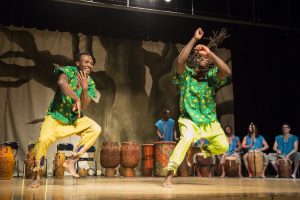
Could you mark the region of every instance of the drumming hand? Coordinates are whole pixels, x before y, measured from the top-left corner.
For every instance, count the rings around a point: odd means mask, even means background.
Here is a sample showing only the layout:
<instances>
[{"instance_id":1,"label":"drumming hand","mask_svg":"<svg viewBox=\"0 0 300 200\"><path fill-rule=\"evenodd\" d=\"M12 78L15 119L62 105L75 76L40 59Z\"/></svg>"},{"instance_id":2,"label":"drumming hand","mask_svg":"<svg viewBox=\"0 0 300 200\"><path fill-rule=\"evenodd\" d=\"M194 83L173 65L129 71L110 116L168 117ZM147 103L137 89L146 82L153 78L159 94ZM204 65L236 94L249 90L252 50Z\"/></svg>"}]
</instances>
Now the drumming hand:
<instances>
[{"instance_id":1,"label":"drumming hand","mask_svg":"<svg viewBox=\"0 0 300 200\"><path fill-rule=\"evenodd\" d=\"M288 160L290 159L288 154L287 156L286 154L285 159Z\"/></svg>"},{"instance_id":2,"label":"drumming hand","mask_svg":"<svg viewBox=\"0 0 300 200\"><path fill-rule=\"evenodd\" d=\"M279 154L281 154L281 150L277 150L277 154L281 155Z\"/></svg>"}]
</instances>

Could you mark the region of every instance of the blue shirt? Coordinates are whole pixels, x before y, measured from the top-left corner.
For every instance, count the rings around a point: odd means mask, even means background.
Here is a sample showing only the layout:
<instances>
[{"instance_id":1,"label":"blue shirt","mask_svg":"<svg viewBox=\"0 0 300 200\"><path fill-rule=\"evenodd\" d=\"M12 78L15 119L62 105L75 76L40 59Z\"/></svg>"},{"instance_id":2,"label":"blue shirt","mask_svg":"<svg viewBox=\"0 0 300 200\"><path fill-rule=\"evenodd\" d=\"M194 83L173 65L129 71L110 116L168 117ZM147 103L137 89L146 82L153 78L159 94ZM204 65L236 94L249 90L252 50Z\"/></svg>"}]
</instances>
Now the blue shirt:
<instances>
[{"instance_id":1,"label":"blue shirt","mask_svg":"<svg viewBox=\"0 0 300 200\"><path fill-rule=\"evenodd\" d=\"M298 142L298 137L294 135L291 135L289 136L287 141L284 140L284 136L282 135L278 135L277 137L276 135L275 141L276 141L278 145L278 149L280 150L282 155L285 156L291 152L294 148L294 144L297 140Z\"/></svg>"},{"instance_id":2,"label":"blue shirt","mask_svg":"<svg viewBox=\"0 0 300 200\"><path fill-rule=\"evenodd\" d=\"M194 147L195 146L199 147L201 143L201 139L198 140L198 141L194 143ZM209 141L205 139L203 139L204 141L205 146L207 144L209 144Z\"/></svg>"},{"instance_id":3,"label":"blue shirt","mask_svg":"<svg viewBox=\"0 0 300 200\"><path fill-rule=\"evenodd\" d=\"M228 152L227 150L227 155L231 155L235 152L238 147L239 139L240 141L239 137L235 136L233 136L232 141L229 145Z\"/></svg>"},{"instance_id":4,"label":"blue shirt","mask_svg":"<svg viewBox=\"0 0 300 200\"><path fill-rule=\"evenodd\" d=\"M254 150L258 149L263 148L263 145L264 137L260 135L256 138L254 145L252 147L248 148L248 152L250 150ZM246 146L250 146L249 145L253 144L253 139L251 138L247 135L246 138Z\"/></svg>"},{"instance_id":5,"label":"blue shirt","mask_svg":"<svg viewBox=\"0 0 300 200\"><path fill-rule=\"evenodd\" d=\"M173 119L170 118L166 121L165 121L161 119L157 121L155 125L158 129L162 136L163 134L164 136L163 142L164 141L174 141L174 127L175 123ZM160 137L159 140L161 140Z\"/></svg>"}]
</instances>

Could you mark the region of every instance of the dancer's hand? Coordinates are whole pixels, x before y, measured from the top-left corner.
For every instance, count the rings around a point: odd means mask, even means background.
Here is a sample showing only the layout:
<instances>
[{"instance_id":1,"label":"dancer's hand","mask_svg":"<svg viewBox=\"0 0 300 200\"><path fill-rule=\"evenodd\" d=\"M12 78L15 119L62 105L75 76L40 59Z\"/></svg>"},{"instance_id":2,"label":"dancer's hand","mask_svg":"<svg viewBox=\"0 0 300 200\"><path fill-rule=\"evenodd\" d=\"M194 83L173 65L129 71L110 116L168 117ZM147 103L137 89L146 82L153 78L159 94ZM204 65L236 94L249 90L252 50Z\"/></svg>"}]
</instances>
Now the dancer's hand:
<instances>
[{"instance_id":1,"label":"dancer's hand","mask_svg":"<svg viewBox=\"0 0 300 200\"><path fill-rule=\"evenodd\" d=\"M82 117L81 116L81 102L79 98L78 97L75 101L75 103L72 109L72 110L74 113L77 109L78 113L78 118Z\"/></svg>"},{"instance_id":2,"label":"dancer's hand","mask_svg":"<svg viewBox=\"0 0 300 200\"><path fill-rule=\"evenodd\" d=\"M290 159L288 154L287 156L286 154L285 159L288 160Z\"/></svg>"},{"instance_id":3,"label":"dancer's hand","mask_svg":"<svg viewBox=\"0 0 300 200\"><path fill-rule=\"evenodd\" d=\"M195 32L193 38L197 41L201 39L203 37L204 33L202 29L203 28L198 28Z\"/></svg>"},{"instance_id":4,"label":"dancer's hand","mask_svg":"<svg viewBox=\"0 0 300 200\"><path fill-rule=\"evenodd\" d=\"M207 57L209 56L211 52L209 48L207 46L203 45L199 44L201 45L198 45L193 49L201 55Z\"/></svg>"},{"instance_id":5,"label":"dancer's hand","mask_svg":"<svg viewBox=\"0 0 300 200\"><path fill-rule=\"evenodd\" d=\"M85 72L81 70L80 69L77 75L77 79L79 83L83 90L86 89L88 89L88 77L86 73L87 72Z\"/></svg>"}]
</instances>

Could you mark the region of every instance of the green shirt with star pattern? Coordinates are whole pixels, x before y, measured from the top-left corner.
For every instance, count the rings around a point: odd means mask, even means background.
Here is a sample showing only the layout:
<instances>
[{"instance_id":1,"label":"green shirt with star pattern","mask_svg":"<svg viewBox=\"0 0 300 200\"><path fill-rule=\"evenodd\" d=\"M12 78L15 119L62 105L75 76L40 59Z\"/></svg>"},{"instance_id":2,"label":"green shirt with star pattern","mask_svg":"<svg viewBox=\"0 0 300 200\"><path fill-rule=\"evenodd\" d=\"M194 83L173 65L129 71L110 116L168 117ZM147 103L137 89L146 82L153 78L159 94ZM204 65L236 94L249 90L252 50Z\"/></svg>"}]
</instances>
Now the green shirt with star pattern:
<instances>
[{"instance_id":1,"label":"green shirt with star pattern","mask_svg":"<svg viewBox=\"0 0 300 200\"><path fill-rule=\"evenodd\" d=\"M217 89L223 86L227 83L227 79L220 79L218 72L219 72L219 67L214 67L209 70L204 80L199 82L193 77L195 74L194 70L188 67L186 67L185 71L180 74L176 74L175 79L175 84L179 84L180 94L180 105L181 117L190 119L191 120L198 125L207 125L213 122L217 121L216 108L216 89Z\"/></svg>"},{"instance_id":2,"label":"green shirt with star pattern","mask_svg":"<svg viewBox=\"0 0 300 200\"><path fill-rule=\"evenodd\" d=\"M48 110L47 115L51 115L52 118L60 122L61 123L68 125L70 124L74 124L78 118L78 111L73 112L72 109L74 105L75 102L71 97L67 96L58 88L56 91L55 95L49 106ZM79 98L80 98L82 92L82 88L81 87L77 87L78 82L77 77L78 67L74 66L68 66L64 67L59 67L55 68L54 73L59 74L63 73L67 75L69 84L72 89ZM91 98L95 98L96 96L95 82L93 81L91 77L89 77L88 90L88 96ZM83 113L81 113L81 116L83 116Z\"/></svg>"}]
</instances>

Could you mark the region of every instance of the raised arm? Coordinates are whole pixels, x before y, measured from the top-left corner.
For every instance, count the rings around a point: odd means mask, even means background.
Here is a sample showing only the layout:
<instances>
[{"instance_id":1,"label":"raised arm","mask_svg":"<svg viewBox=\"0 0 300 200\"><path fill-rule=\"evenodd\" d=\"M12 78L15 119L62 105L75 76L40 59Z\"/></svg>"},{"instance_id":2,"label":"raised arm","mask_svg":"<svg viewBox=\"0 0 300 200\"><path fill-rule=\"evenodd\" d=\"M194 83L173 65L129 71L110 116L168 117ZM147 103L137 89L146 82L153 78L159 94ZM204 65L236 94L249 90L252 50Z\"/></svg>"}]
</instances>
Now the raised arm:
<instances>
[{"instance_id":1,"label":"raised arm","mask_svg":"<svg viewBox=\"0 0 300 200\"><path fill-rule=\"evenodd\" d=\"M75 93L72 89L69 84L68 78L66 74L63 73L59 75L58 81L58 85L61 91L67 96L71 97L75 102L75 103L72 110L74 110L72 111L78 110L78 118L80 118L81 104L81 100L77 97Z\"/></svg>"},{"instance_id":2,"label":"raised arm","mask_svg":"<svg viewBox=\"0 0 300 200\"><path fill-rule=\"evenodd\" d=\"M81 70L79 70L77 77L78 80L80 85L81 85L82 89L81 97L80 97L82 105L82 108L85 109L87 107L90 102L90 98L88 96L88 80L89 80L87 75L86 74L86 73Z\"/></svg>"},{"instance_id":3,"label":"raised arm","mask_svg":"<svg viewBox=\"0 0 300 200\"><path fill-rule=\"evenodd\" d=\"M177 62L177 73L180 74L184 72L185 70L185 63L192 50L194 46L197 42L199 40L203 37L204 33L202 29L200 28L199 28L195 31L194 35L189 42L182 50L178 57Z\"/></svg>"},{"instance_id":4,"label":"raised arm","mask_svg":"<svg viewBox=\"0 0 300 200\"><path fill-rule=\"evenodd\" d=\"M219 69L219 77L222 79L227 77L231 75L231 71L228 65L220 58L214 53L211 51L210 50L207 46L203 45L197 45L195 48L196 51L203 56L205 56L212 60L212 61Z\"/></svg>"}]
</instances>

